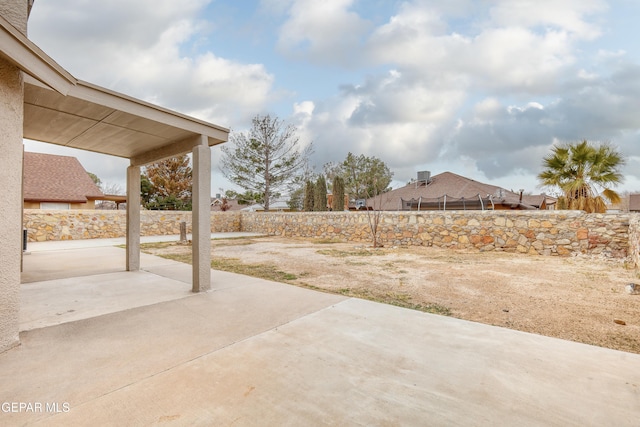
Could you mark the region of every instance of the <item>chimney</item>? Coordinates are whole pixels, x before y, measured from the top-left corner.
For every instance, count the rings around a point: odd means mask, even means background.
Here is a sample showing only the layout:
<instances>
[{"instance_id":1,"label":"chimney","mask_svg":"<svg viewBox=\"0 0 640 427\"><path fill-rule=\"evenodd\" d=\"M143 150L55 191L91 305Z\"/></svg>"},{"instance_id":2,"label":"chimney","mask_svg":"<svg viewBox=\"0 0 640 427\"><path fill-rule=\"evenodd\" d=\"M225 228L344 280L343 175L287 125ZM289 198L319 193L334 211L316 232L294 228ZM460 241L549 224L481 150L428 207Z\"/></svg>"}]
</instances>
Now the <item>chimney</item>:
<instances>
[{"instance_id":1,"label":"chimney","mask_svg":"<svg viewBox=\"0 0 640 427\"><path fill-rule=\"evenodd\" d=\"M520 189L519 192L519 200L520 204L522 202L524 189Z\"/></svg>"}]
</instances>

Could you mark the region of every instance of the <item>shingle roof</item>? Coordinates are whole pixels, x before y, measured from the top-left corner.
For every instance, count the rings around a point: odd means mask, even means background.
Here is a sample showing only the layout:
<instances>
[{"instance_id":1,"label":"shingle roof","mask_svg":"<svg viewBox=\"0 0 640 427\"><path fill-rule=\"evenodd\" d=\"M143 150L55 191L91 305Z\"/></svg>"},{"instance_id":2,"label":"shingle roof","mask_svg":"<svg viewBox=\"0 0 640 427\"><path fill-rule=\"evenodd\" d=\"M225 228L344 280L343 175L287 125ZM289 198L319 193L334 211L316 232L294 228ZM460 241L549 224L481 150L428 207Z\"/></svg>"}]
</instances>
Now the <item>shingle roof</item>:
<instances>
[{"instance_id":1,"label":"shingle roof","mask_svg":"<svg viewBox=\"0 0 640 427\"><path fill-rule=\"evenodd\" d=\"M412 183L398 189L392 190L376 198L374 203L370 198L366 205L385 210L398 210L400 206L400 199L406 200L415 199L434 199L442 198L445 194L448 198L455 199L464 198L470 200L491 196L493 201L500 204L532 209L534 205L529 205L525 202L520 203L520 195L497 186L483 183L449 172L444 172L432 177L428 184Z\"/></svg>"},{"instance_id":2,"label":"shingle roof","mask_svg":"<svg viewBox=\"0 0 640 427\"><path fill-rule=\"evenodd\" d=\"M522 202L525 204L533 206L539 208L545 202L547 206L556 204L557 200L556 198L548 195L542 194L536 195L523 195Z\"/></svg>"},{"instance_id":3,"label":"shingle roof","mask_svg":"<svg viewBox=\"0 0 640 427\"><path fill-rule=\"evenodd\" d=\"M24 201L84 203L91 199L100 199L103 195L78 160L74 157L25 152L24 157Z\"/></svg>"},{"instance_id":4,"label":"shingle roof","mask_svg":"<svg viewBox=\"0 0 640 427\"><path fill-rule=\"evenodd\" d=\"M237 200L233 199L228 199L227 201L228 207L228 211L238 211L247 205L240 205ZM211 210L214 211L221 211L222 199L223 198L213 198L211 204Z\"/></svg>"},{"instance_id":5,"label":"shingle roof","mask_svg":"<svg viewBox=\"0 0 640 427\"><path fill-rule=\"evenodd\" d=\"M630 194L629 197L629 210L632 211L640 211L640 194Z\"/></svg>"}]
</instances>

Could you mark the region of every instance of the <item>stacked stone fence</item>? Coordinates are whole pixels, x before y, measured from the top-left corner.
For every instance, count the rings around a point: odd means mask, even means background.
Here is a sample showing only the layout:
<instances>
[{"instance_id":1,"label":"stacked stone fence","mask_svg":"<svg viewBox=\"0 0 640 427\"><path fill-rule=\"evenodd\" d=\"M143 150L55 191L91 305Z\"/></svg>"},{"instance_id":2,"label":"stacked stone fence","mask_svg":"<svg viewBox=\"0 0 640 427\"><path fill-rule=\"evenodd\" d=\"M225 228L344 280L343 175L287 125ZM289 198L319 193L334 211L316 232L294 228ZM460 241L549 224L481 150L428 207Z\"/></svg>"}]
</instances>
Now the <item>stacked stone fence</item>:
<instances>
[{"instance_id":1,"label":"stacked stone fence","mask_svg":"<svg viewBox=\"0 0 640 427\"><path fill-rule=\"evenodd\" d=\"M636 268L636 272L640 267L640 214L634 214L630 216L629 227L629 256L632 263Z\"/></svg>"},{"instance_id":2,"label":"stacked stone fence","mask_svg":"<svg viewBox=\"0 0 640 427\"><path fill-rule=\"evenodd\" d=\"M126 233L126 212L114 210L28 210L24 210L23 224L27 231L29 241L69 240L124 237ZM141 211L140 228L141 236L180 234L180 222L187 222L187 232L191 234L192 220L191 211L161 211L145 210ZM228 232L240 230L240 214L212 212L212 232Z\"/></svg>"},{"instance_id":3,"label":"stacked stone fence","mask_svg":"<svg viewBox=\"0 0 640 427\"><path fill-rule=\"evenodd\" d=\"M449 248L507 251L536 255L560 255L583 254L600 255L617 258L630 258L635 265L640 265L640 220L638 214L588 214L578 211L494 211L362 212L265 213L264 212L211 212L212 232L247 231L289 237L314 238L366 243L371 241L369 221L379 214L379 241L384 245L419 245ZM73 210L69 211L25 210L24 221L30 241L61 240L124 237L126 230L126 211ZM162 235L179 234L180 222L187 222L187 232L191 232L191 212L177 211L141 211L141 235Z\"/></svg>"},{"instance_id":4,"label":"stacked stone fence","mask_svg":"<svg viewBox=\"0 0 640 427\"><path fill-rule=\"evenodd\" d=\"M634 257L634 251L630 246L630 235L636 239L635 250L636 261L638 261L638 223L636 214L588 214L577 211L432 211L428 212L385 212L380 215L378 238L383 245L419 245L461 249L497 250L539 255L560 255L583 254L600 255L617 258ZM324 213L264 213L242 214L242 230L283 236L342 240L358 242L372 242L369 221L374 219L375 212L328 212ZM634 217L633 228L630 231L630 217Z\"/></svg>"}]
</instances>

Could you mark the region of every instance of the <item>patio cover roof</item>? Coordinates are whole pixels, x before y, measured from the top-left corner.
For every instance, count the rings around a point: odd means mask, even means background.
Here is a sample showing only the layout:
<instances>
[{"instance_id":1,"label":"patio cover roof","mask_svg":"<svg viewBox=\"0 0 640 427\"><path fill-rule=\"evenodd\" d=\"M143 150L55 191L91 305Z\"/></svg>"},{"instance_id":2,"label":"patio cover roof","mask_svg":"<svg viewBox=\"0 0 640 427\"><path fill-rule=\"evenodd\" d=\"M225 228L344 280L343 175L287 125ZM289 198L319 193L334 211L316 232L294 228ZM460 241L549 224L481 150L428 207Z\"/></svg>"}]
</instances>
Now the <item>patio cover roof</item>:
<instances>
[{"instance_id":1,"label":"patio cover roof","mask_svg":"<svg viewBox=\"0 0 640 427\"><path fill-rule=\"evenodd\" d=\"M202 144L202 136L206 137L209 146L226 142L229 130L89 83L77 80L0 15L0 55L20 68L25 74L24 103L24 138L131 159L131 164L137 166L190 151L194 146Z\"/></svg>"},{"instance_id":2,"label":"patio cover roof","mask_svg":"<svg viewBox=\"0 0 640 427\"><path fill-rule=\"evenodd\" d=\"M210 289L210 204L211 152L209 147L226 141L230 130L88 83L77 80L2 16L0 16L0 56L23 72L24 80L23 96L24 100L23 138L131 159L127 173L127 271L135 271L140 269L140 166L191 151L193 155L193 207L192 216L193 252L193 292Z\"/></svg>"},{"instance_id":3,"label":"patio cover roof","mask_svg":"<svg viewBox=\"0 0 640 427\"><path fill-rule=\"evenodd\" d=\"M78 81L69 90L66 96L47 87L33 78L25 78L24 103L24 138L131 159L132 165L141 165L190 151L196 145L201 144L201 135L207 136L209 147L225 142L229 131L224 128L195 119L100 87L86 82Z\"/></svg>"}]
</instances>

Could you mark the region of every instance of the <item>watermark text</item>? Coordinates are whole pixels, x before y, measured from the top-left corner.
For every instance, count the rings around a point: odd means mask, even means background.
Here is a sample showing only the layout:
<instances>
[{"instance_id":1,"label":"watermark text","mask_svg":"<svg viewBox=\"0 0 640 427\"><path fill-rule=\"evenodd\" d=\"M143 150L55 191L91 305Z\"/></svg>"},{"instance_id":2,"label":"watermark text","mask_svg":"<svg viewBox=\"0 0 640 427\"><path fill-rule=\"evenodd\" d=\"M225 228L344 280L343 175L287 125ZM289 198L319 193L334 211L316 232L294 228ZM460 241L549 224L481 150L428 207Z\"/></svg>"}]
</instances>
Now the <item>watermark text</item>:
<instances>
[{"instance_id":1,"label":"watermark text","mask_svg":"<svg viewBox=\"0 0 640 427\"><path fill-rule=\"evenodd\" d=\"M3 413L65 413L70 411L70 404L67 402L3 402L0 406L0 411Z\"/></svg>"}]
</instances>

